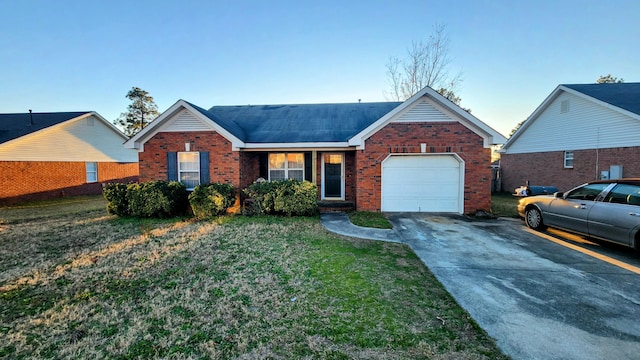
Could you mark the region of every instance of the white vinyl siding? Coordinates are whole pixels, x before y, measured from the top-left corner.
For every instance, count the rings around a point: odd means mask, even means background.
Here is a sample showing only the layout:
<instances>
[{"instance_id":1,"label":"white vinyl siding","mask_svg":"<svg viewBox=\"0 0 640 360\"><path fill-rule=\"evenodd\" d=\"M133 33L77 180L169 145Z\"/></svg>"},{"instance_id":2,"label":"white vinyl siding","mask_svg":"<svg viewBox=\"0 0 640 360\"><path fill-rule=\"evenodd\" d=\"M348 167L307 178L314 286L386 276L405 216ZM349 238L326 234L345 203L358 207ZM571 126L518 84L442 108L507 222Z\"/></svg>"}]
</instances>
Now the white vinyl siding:
<instances>
[{"instance_id":1,"label":"white vinyl siding","mask_svg":"<svg viewBox=\"0 0 640 360\"><path fill-rule=\"evenodd\" d=\"M563 151L568 148L575 150L640 146L640 121L629 116L578 96L562 91L558 96L505 151L509 154L558 151ZM564 100L569 100L569 112L561 113L561 105Z\"/></svg>"},{"instance_id":2,"label":"white vinyl siding","mask_svg":"<svg viewBox=\"0 0 640 360\"><path fill-rule=\"evenodd\" d=\"M276 181L288 179L293 179L303 181L304 179L304 153L273 153L269 155L269 181Z\"/></svg>"},{"instance_id":3,"label":"white vinyl siding","mask_svg":"<svg viewBox=\"0 0 640 360\"><path fill-rule=\"evenodd\" d=\"M138 163L138 154L136 150L124 148L123 144L125 139L112 128L96 117L91 127L85 117L56 125L7 142L0 145L0 161L39 161L110 162L133 163Z\"/></svg>"},{"instance_id":4,"label":"white vinyl siding","mask_svg":"<svg viewBox=\"0 0 640 360\"><path fill-rule=\"evenodd\" d=\"M211 130L212 128L192 114L190 111L183 109L169 121L162 131L171 132L194 131L204 131Z\"/></svg>"},{"instance_id":5,"label":"white vinyl siding","mask_svg":"<svg viewBox=\"0 0 640 360\"><path fill-rule=\"evenodd\" d=\"M454 121L454 119L446 114L431 103L426 98L422 98L412 106L404 111L394 122L419 122L430 121L428 122Z\"/></svg>"},{"instance_id":6,"label":"white vinyl siding","mask_svg":"<svg viewBox=\"0 0 640 360\"><path fill-rule=\"evenodd\" d=\"M177 161L178 173L178 180L185 185L188 190L193 190L196 186L200 184L200 156L199 152L179 152Z\"/></svg>"},{"instance_id":7,"label":"white vinyl siding","mask_svg":"<svg viewBox=\"0 0 640 360\"><path fill-rule=\"evenodd\" d=\"M86 165L86 182L89 183L93 183L98 181L98 173L97 163L95 162L87 162Z\"/></svg>"},{"instance_id":8,"label":"white vinyl siding","mask_svg":"<svg viewBox=\"0 0 640 360\"><path fill-rule=\"evenodd\" d=\"M573 151L565 151L564 154L564 168L573 168L574 162L574 155Z\"/></svg>"}]
</instances>

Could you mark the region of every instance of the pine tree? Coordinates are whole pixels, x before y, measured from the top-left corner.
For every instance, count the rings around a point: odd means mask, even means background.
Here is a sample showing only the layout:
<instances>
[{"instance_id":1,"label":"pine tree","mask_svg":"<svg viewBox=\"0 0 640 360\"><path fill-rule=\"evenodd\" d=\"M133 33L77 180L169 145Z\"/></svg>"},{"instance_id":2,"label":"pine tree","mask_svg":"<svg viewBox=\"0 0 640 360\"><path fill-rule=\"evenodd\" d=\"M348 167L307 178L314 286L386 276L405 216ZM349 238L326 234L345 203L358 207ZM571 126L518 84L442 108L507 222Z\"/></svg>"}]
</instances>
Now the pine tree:
<instances>
[{"instance_id":1,"label":"pine tree","mask_svg":"<svg viewBox=\"0 0 640 360\"><path fill-rule=\"evenodd\" d=\"M159 115L157 107L152 96L150 96L148 92L138 87L134 87L127 93L126 97L133 102L129 105L128 104L127 112L121 114L119 118L113 122L114 124L120 126L124 131L127 136L132 136L144 128L149 123Z\"/></svg>"}]
</instances>

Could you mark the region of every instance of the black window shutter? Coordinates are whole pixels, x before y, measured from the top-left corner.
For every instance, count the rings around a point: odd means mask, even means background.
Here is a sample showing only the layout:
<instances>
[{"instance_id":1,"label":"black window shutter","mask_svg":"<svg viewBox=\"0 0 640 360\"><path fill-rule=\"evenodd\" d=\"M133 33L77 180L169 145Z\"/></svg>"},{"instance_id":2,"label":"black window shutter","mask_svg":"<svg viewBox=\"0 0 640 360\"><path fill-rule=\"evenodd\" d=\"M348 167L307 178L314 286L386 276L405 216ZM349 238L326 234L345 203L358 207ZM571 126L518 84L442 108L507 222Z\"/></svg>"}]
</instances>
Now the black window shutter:
<instances>
[{"instance_id":1,"label":"black window shutter","mask_svg":"<svg viewBox=\"0 0 640 360\"><path fill-rule=\"evenodd\" d=\"M170 181L177 181L178 179L177 166L177 153L175 152L168 152L167 155L167 180Z\"/></svg>"},{"instance_id":2,"label":"black window shutter","mask_svg":"<svg viewBox=\"0 0 640 360\"><path fill-rule=\"evenodd\" d=\"M304 162L305 180L309 181L310 183L312 180L312 153L310 152L305 152L304 155Z\"/></svg>"},{"instance_id":3,"label":"black window shutter","mask_svg":"<svg viewBox=\"0 0 640 360\"><path fill-rule=\"evenodd\" d=\"M209 159L209 152L200 152L200 183L202 184L206 184L210 183L210 177L209 170L210 166Z\"/></svg>"},{"instance_id":4,"label":"black window shutter","mask_svg":"<svg viewBox=\"0 0 640 360\"><path fill-rule=\"evenodd\" d=\"M268 153L260 153L259 156L259 177L269 180L268 171Z\"/></svg>"}]
</instances>

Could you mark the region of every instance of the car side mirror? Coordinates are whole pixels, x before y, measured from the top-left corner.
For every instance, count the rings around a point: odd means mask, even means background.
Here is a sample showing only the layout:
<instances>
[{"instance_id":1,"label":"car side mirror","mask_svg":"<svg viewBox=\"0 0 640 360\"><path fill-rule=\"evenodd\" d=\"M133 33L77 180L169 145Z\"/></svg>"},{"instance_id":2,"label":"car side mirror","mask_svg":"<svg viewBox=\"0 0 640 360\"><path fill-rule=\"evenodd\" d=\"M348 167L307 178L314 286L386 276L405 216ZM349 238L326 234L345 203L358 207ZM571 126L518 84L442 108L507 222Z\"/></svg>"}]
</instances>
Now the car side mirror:
<instances>
[{"instance_id":1,"label":"car side mirror","mask_svg":"<svg viewBox=\"0 0 640 360\"><path fill-rule=\"evenodd\" d=\"M563 198L564 193L562 192L555 192L554 194L554 198Z\"/></svg>"}]
</instances>

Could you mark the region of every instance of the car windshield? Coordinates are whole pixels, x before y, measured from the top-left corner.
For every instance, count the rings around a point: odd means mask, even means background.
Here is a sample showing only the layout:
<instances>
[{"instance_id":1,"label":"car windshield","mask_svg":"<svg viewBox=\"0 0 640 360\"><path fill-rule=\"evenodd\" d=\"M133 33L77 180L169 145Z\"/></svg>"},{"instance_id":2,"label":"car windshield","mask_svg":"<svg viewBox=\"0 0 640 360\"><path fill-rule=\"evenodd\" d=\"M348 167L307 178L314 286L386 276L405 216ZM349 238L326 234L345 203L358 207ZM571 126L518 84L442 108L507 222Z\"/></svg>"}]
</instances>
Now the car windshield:
<instances>
[{"instance_id":1,"label":"car windshield","mask_svg":"<svg viewBox=\"0 0 640 360\"><path fill-rule=\"evenodd\" d=\"M588 184L573 190L566 196L567 199L584 200L592 201L596 199L596 198L603 190L610 185L607 183L599 183L595 184Z\"/></svg>"}]
</instances>

